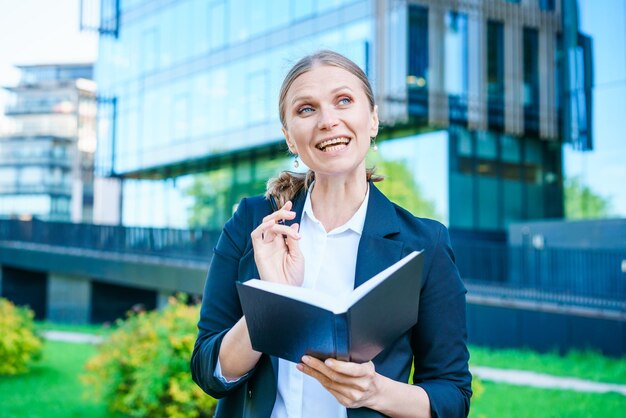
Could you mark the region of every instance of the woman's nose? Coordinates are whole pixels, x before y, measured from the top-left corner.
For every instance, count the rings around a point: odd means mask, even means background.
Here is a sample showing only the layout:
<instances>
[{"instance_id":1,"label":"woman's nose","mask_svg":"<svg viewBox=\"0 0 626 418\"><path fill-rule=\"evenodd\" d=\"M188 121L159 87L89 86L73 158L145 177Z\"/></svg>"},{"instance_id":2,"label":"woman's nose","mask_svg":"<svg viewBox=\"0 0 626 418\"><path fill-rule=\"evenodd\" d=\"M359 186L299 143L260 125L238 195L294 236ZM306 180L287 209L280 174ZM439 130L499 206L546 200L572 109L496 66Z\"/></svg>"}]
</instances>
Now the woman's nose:
<instances>
[{"instance_id":1,"label":"woman's nose","mask_svg":"<svg viewBox=\"0 0 626 418\"><path fill-rule=\"evenodd\" d=\"M322 130L326 130L331 129L338 124L338 118L336 113L334 109L328 108L323 106L318 113L319 117L318 122L318 128Z\"/></svg>"}]
</instances>

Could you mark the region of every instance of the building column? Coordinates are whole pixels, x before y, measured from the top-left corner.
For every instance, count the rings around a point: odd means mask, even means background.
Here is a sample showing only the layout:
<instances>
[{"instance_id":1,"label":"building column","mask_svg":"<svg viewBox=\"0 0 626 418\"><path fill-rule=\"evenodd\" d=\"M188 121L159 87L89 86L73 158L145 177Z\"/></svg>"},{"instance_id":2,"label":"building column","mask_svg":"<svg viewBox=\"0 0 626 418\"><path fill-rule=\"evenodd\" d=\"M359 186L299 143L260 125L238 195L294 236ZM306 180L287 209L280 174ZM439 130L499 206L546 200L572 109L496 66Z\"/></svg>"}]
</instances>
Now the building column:
<instances>
[{"instance_id":1,"label":"building column","mask_svg":"<svg viewBox=\"0 0 626 418\"><path fill-rule=\"evenodd\" d=\"M172 296L172 292L160 291L157 292L156 309L161 310L167 306L169 298L170 297Z\"/></svg>"},{"instance_id":2,"label":"building column","mask_svg":"<svg viewBox=\"0 0 626 418\"><path fill-rule=\"evenodd\" d=\"M487 73L487 40L486 21L479 8L468 10L468 128L472 130L483 130L487 129L487 89L486 85Z\"/></svg>"},{"instance_id":3,"label":"building column","mask_svg":"<svg viewBox=\"0 0 626 418\"><path fill-rule=\"evenodd\" d=\"M556 42L554 34L556 30L552 26L552 21L548 21L549 27L539 28L539 70L540 116L540 137L557 139L559 129L556 96Z\"/></svg>"},{"instance_id":4,"label":"building column","mask_svg":"<svg viewBox=\"0 0 626 418\"><path fill-rule=\"evenodd\" d=\"M123 185L120 179L100 177L94 178L94 192L93 223L97 224L114 225L120 225L122 222L122 201Z\"/></svg>"},{"instance_id":5,"label":"building column","mask_svg":"<svg viewBox=\"0 0 626 418\"><path fill-rule=\"evenodd\" d=\"M505 91L505 105L504 109L505 121L505 132L515 135L522 135L524 132L524 117L522 90L523 86L523 31L521 26L516 19L505 23L504 28L505 75L504 77Z\"/></svg>"},{"instance_id":6,"label":"building column","mask_svg":"<svg viewBox=\"0 0 626 418\"><path fill-rule=\"evenodd\" d=\"M448 126L449 117L448 114L448 97L444 84L446 67L445 69L445 8L435 2L429 9L428 18L429 38L429 71L428 76L429 80L428 91L428 114L429 124L443 127Z\"/></svg>"},{"instance_id":7,"label":"building column","mask_svg":"<svg viewBox=\"0 0 626 418\"><path fill-rule=\"evenodd\" d=\"M408 6L403 2L391 2L384 0L377 0L373 3L376 28L376 34L372 52L373 58L372 63L375 69L368 75L374 82L374 90L379 108L379 120L408 121L407 90L406 78L407 74L408 28Z\"/></svg>"},{"instance_id":8,"label":"building column","mask_svg":"<svg viewBox=\"0 0 626 418\"><path fill-rule=\"evenodd\" d=\"M90 278L63 274L50 273L48 279L48 294L47 313L46 317L49 321L62 323L85 324L89 323L91 307L91 283Z\"/></svg>"}]
</instances>

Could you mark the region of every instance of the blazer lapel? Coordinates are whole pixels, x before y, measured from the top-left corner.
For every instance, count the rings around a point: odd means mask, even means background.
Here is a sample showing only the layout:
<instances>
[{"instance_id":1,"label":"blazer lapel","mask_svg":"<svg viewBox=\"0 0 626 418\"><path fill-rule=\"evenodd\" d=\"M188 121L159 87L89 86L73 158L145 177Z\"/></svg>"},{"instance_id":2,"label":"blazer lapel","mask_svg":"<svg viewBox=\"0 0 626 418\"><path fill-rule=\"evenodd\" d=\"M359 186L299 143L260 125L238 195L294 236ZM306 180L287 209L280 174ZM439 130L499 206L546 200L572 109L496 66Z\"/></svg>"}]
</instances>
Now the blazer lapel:
<instances>
[{"instance_id":1,"label":"blazer lapel","mask_svg":"<svg viewBox=\"0 0 626 418\"><path fill-rule=\"evenodd\" d=\"M370 182L369 198L366 217L358 250L355 277L355 288L394 263L402 258L404 244L400 241L393 240L393 236L400 232L399 221L392 203Z\"/></svg>"},{"instance_id":2,"label":"blazer lapel","mask_svg":"<svg viewBox=\"0 0 626 418\"><path fill-rule=\"evenodd\" d=\"M295 223L300 223L303 210L306 198L308 192L303 186L302 190L297 193L292 200L293 205L292 210L297 214L293 220L286 221L285 224L289 226Z\"/></svg>"}]
</instances>

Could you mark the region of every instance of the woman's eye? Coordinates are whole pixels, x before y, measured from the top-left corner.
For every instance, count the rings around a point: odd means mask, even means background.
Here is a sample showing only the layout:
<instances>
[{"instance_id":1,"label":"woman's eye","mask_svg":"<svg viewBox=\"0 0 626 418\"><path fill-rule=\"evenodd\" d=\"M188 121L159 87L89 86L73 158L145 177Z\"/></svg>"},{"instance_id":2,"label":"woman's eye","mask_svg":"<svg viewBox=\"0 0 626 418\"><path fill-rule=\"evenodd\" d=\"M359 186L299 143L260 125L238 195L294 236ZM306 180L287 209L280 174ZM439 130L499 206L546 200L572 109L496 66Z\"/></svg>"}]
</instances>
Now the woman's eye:
<instances>
[{"instance_id":1,"label":"woman's eye","mask_svg":"<svg viewBox=\"0 0 626 418\"><path fill-rule=\"evenodd\" d=\"M309 106L304 106L300 108L297 111L298 114L308 113L314 110L313 109L313 108Z\"/></svg>"},{"instance_id":2,"label":"woman's eye","mask_svg":"<svg viewBox=\"0 0 626 418\"><path fill-rule=\"evenodd\" d=\"M345 97L339 100L339 104L344 105L349 104L353 101L349 98Z\"/></svg>"}]
</instances>

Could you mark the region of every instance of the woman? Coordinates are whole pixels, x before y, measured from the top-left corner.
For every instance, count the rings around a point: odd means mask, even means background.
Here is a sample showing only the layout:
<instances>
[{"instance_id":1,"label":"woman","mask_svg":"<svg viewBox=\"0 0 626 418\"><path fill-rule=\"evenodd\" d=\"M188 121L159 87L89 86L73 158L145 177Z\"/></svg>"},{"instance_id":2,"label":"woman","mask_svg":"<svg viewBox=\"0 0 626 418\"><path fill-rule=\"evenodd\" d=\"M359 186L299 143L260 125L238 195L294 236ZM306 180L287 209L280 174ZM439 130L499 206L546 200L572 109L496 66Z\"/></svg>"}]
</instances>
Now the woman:
<instances>
[{"instance_id":1,"label":"woman","mask_svg":"<svg viewBox=\"0 0 626 418\"><path fill-rule=\"evenodd\" d=\"M228 221L215 249L204 292L198 336L192 358L192 378L209 394L219 399L216 417L322 417L326 418L398 416L407 417L463 417L468 415L471 389L465 326L465 291L454 263L447 230L436 221L417 218L388 200L372 183L378 179L365 167L365 157L378 131L378 115L369 81L360 68L347 58L330 51L322 51L300 60L287 75L281 88L279 108L283 133L290 151L311 169L307 175L284 173L268 184L268 195L278 197L280 208L274 212L269 199L261 197L243 199L232 219ZM418 323L370 362L359 364L330 359L323 362L305 355L299 365L253 351L234 283L254 278L313 288L326 292L330 297L349 292L364 281L414 250L424 249L424 282L421 290ZM407 384L412 364L416 367L412 382Z\"/></svg>"}]
</instances>

